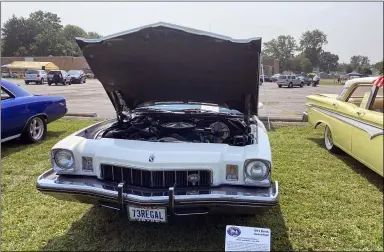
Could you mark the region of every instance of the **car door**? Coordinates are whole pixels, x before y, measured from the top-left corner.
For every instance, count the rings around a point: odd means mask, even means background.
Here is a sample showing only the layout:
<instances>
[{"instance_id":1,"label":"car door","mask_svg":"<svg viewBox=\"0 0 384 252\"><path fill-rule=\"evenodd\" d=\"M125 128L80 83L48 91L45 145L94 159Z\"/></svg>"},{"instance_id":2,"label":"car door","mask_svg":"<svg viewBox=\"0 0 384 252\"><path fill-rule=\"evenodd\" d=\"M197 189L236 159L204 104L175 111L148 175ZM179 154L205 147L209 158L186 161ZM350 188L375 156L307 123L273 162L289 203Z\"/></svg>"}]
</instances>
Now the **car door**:
<instances>
[{"instance_id":1,"label":"car door","mask_svg":"<svg viewBox=\"0 0 384 252\"><path fill-rule=\"evenodd\" d=\"M352 133L352 153L354 157L382 176L383 176L383 102L383 88L377 89L374 87L368 90L369 86L365 86L364 90L360 90L365 92L361 104L355 108L355 114L354 118L357 120L357 124Z\"/></svg>"},{"instance_id":2,"label":"car door","mask_svg":"<svg viewBox=\"0 0 384 252\"><path fill-rule=\"evenodd\" d=\"M19 100L23 98L16 98L7 90L1 87L1 139L3 139L20 135L24 127L26 122L28 119L29 111L26 104Z\"/></svg>"}]
</instances>

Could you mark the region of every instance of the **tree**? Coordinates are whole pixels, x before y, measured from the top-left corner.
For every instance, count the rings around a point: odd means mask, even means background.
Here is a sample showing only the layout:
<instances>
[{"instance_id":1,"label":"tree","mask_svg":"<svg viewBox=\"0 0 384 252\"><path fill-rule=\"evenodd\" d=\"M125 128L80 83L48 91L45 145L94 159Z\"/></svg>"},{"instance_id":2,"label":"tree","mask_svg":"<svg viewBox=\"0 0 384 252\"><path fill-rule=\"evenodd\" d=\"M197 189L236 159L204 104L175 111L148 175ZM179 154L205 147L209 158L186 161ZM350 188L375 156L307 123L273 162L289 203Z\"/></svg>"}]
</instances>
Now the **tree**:
<instances>
[{"instance_id":1,"label":"tree","mask_svg":"<svg viewBox=\"0 0 384 252\"><path fill-rule=\"evenodd\" d=\"M362 71L362 74L367 75L372 75L372 70L370 68L366 67L364 67Z\"/></svg>"},{"instance_id":2,"label":"tree","mask_svg":"<svg viewBox=\"0 0 384 252\"><path fill-rule=\"evenodd\" d=\"M363 68L369 68L370 64L369 58L366 56L358 55L354 55L356 56L352 56L350 60L350 64L354 71L361 72L362 74Z\"/></svg>"},{"instance_id":3,"label":"tree","mask_svg":"<svg viewBox=\"0 0 384 252\"><path fill-rule=\"evenodd\" d=\"M2 41L1 48L2 56L38 56L59 55L80 56L81 52L76 43L74 38L77 36L89 38L97 38L101 37L98 33L94 32L87 33L80 27L72 25L68 25L63 28L60 18L54 13L39 11L37 11L30 14L28 18L19 17L19 18L14 15L3 24L1 37Z\"/></svg>"},{"instance_id":4,"label":"tree","mask_svg":"<svg viewBox=\"0 0 384 252\"><path fill-rule=\"evenodd\" d=\"M317 29L316 29L312 31L307 31L303 33L300 39L300 49L306 56L310 61L313 67L314 66L319 66L319 59L320 55L323 50L322 47L329 42L327 40L327 35L323 32Z\"/></svg>"},{"instance_id":5,"label":"tree","mask_svg":"<svg viewBox=\"0 0 384 252\"><path fill-rule=\"evenodd\" d=\"M379 73L380 74L384 74L384 63L383 61L379 61L381 62L376 62L378 63L374 64L375 69L377 69Z\"/></svg>"},{"instance_id":6,"label":"tree","mask_svg":"<svg viewBox=\"0 0 384 252\"><path fill-rule=\"evenodd\" d=\"M312 72L312 67L311 63L309 59L305 57L306 58L302 58L300 62L301 70L303 72L307 73Z\"/></svg>"},{"instance_id":7,"label":"tree","mask_svg":"<svg viewBox=\"0 0 384 252\"><path fill-rule=\"evenodd\" d=\"M76 37L87 37L88 34L81 28L77 26L73 25L67 25L63 28L62 35L63 39L65 40L64 49L64 53L65 55L78 56L82 55L82 53L75 40Z\"/></svg>"},{"instance_id":8,"label":"tree","mask_svg":"<svg viewBox=\"0 0 384 252\"><path fill-rule=\"evenodd\" d=\"M91 39L95 39L103 37L101 35L95 32L88 32L87 36L86 37Z\"/></svg>"},{"instance_id":9,"label":"tree","mask_svg":"<svg viewBox=\"0 0 384 252\"><path fill-rule=\"evenodd\" d=\"M319 57L319 65L320 71L325 71L328 73L331 71L336 71L338 68L338 62L339 58L338 55L333 54L329 52L326 52L322 51Z\"/></svg>"},{"instance_id":10,"label":"tree","mask_svg":"<svg viewBox=\"0 0 384 252\"><path fill-rule=\"evenodd\" d=\"M16 56L18 51L20 47L24 47L23 51L27 53L28 45L33 42L33 35L31 31L28 26L28 21L24 18L17 18L14 14L10 19L5 22L1 30L2 32L1 38L2 40L2 56ZM20 55L23 56L25 55Z\"/></svg>"},{"instance_id":11,"label":"tree","mask_svg":"<svg viewBox=\"0 0 384 252\"><path fill-rule=\"evenodd\" d=\"M345 71L347 72L345 73L349 73L353 72L353 69L351 65L349 64L348 64Z\"/></svg>"},{"instance_id":12,"label":"tree","mask_svg":"<svg viewBox=\"0 0 384 252\"><path fill-rule=\"evenodd\" d=\"M353 71L353 69L350 64L346 63L343 63L339 64L339 65L337 70L341 72L344 72L349 73Z\"/></svg>"},{"instance_id":13,"label":"tree","mask_svg":"<svg viewBox=\"0 0 384 252\"><path fill-rule=\"evenodd\" d=\"M293 57L297 47L295 39L292 36L288 35L281 35L276 38L271 40L271 41L264 43L264 49L263 54L267 55L268 57L272 57L278 59L279 61L281 71L282 70L287 70L288 68L288 63L289 59Z\"/></svg>"}]
</instances>

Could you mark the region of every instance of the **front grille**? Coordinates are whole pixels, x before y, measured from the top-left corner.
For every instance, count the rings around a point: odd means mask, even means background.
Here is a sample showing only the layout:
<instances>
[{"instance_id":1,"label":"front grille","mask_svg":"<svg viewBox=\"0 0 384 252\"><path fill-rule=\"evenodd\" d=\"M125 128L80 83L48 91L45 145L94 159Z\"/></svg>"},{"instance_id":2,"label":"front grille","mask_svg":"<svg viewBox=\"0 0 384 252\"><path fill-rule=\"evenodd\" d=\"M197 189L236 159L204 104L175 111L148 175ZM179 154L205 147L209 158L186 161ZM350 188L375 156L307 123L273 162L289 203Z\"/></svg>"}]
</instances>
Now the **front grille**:
<instances>
[{"instance_id":1,"label":"front grille","mask_svg":"<svg viewBox=\"0 0 384 252\"><path fill-rule=\"evenodd\" d=\"M211 171L207 170L199 170L177 171L155 171L139 170L139 169L116 166L101 164L101 177L103 180L117 182L126 182L127 185L131 185L135 186L155 188L168 188L174 186L176 183L176 187L181 188L199 186L199 187L210 186L211 184ZM199 174L200 180L194 184L188 181L188 176L192 174Z\"/></svg>"}]
</instances>

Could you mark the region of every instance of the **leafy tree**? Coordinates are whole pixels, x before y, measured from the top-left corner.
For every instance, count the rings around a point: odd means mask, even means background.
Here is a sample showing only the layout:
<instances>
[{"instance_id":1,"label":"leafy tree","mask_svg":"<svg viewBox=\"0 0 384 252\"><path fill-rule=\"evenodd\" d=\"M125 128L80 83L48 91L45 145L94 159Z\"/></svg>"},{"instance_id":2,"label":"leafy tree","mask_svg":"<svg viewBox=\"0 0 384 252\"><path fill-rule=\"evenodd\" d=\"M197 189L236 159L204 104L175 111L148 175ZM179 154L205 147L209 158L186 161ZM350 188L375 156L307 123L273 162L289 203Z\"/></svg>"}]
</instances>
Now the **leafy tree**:
<instances>
[{"instance_id":1,"label":"leafy tree","mask_svg":"<svg viewBox=\"0 0 384 252\"><path fill-rule=\"evenodd\" d=\"M372 75L372 70L368 67L364 67L362 71L362 74L367 75Z\"/></svg>"},{"instance_id":2,"label":"leafy tree","mask_svg":"<svg viewBox=\"0 0 384 252\"><path fill-rule=\"evenodd\" d=\"M97 38L101 36L95 32L86 32L80 27L72 25L68 25L63 28L60 18L54 13L39 11L37 11L30 14L28 18L19 17L19 18L14 15L8 20L4 24L1 30L2 47L1 56L38 56L59 55L80 56L81 52L74 39L77 36L91 38Z\"/></svg>"},{"instance_id":3,"label":"leafy tree","mask_svg":"<svg viewBox=\"0 0 384 252\"><path fill-rule=\"evenodd\" d=\"M2 56L16 56L20 47L24 47L22 51L27 52L28 45L33 42L33 35L30 30L28 26L28 21L24 18L17 18L14 14L10 19L5 22L1 30L2 32L1 36L2 42Z\"/></svg>"},{"instance_id":4,"label":"leafy tree","mask_svg":"<svg viewBox=\"0 0 384 252\"><path fill-rule=\"evenodd\" d=\"M350 60L350 64L353 69L354 70L359 72L361 71L362 73L363 69L364 68L368 68L370 64L369 58L366 56L358 55L354 55L356 56L352 56Z\"/></svg>"},{"instance_id":5,"label":"leafy tree","mask_svg":"<svg viewBox=\"0 0 384 252\"><path fill-rule=\"evenodd\" d=\"M320 55L323 50L323 46L328 43L327 39L327 35L323 32L317 29L316 29L312 31L307 31L303 33L300 39L300 48L301 50L311 62L312 66L319 66L319 61Z\"/></svg>"},{"instance_id":6,"label":"leafy tree","mask_svg":"<svg viewBox=\"0 0 384 252\"><path fill-rule=\"evenodd\" d=\"M288 35L281 35L276 38L271 40L271 41L264 43L264 49L263 54L267 55L268 57L272 57L278 59L279 61L281 71L282 70L287 70L289 66L288 67L288 62L294 55L295 50L296 51L297 47L295 39L292 36Z\"/></svg>"},{"instance_id":7,"label":"leafy tree","mask_svg":"<svg viewBox=\"0 0 384 252\"><path fill-rule=\"evenodd\" d=\"M88 34L81 28L77 26L73 25L66 25L63 30L62 32L62 36L65 41L64 48L64 54L67 55L78 56L82 55L82 53L75 40L75 37L87 37Z\"/></svg>"},{"instance_id":8,"label":"leafy tree","mask_svg":"<svg viewBox=\"0 0 384 252\"><path fill-rule=\"evenodd\" d=\"M381 62L376 62L378 63L374 64L374 67L378 70L379 74L384 74L384 63L383 61L379 61Z\"/></svg>"},{"instance_id":9,"label":"leafy tree","mask_svg":"<svg viewBox=\"0 0 384 252\"><path fill-rule=\"evenodd\" d=\"M338 55L330 53L331 52L326 52L322 51L319 57L319 65L320 71L327 71L329 74L329 71L336 71L338 67L338 62L339 58Z\"/></svg>"},{"instance_id":10,"label":"leafy tree","mask_svg":"<svg viewBox=\"0 0 384 252\"><path fill-rule=\"evenodd\" d=\"M101 35L95 32L88 32L87 36L86 37L91 39L95 39L103 37Z\"/></svg>"},{"instance_id":11,"label":"leafy tree","mask_svg":"<svg viewBox=\"0 0 384 252\"><path fill-rule=\"evenodd\" d=\"M305 57L306 58L302 58L300 62L301 70L303 72L307 73L312 72L312 67L311 63L309 59Z\"/></svg>"},{"instance_id":12,"label":"leafy tree","mask_svg":"<svg viewBox=\"0 0 384 252\"><path fill-rule=\"evenodd\" d=\"M345 73L349 73L353 72L353 69L351 65L349 64L348 64L345 70L347 72Z\"/></svg>"}]
</instances>

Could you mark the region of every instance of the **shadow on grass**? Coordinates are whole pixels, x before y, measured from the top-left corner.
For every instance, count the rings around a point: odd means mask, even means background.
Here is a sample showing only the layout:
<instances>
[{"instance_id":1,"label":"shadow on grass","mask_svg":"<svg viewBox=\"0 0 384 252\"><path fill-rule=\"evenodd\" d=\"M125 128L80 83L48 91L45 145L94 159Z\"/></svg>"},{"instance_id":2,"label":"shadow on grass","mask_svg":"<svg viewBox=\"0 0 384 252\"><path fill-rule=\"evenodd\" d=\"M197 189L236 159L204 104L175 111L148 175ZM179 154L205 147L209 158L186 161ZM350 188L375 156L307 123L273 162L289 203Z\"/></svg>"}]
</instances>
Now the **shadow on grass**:
<instances>
[{"instance_id":1,"label":"shadow on grass","mask_svg":"<svg viewBox=\"0 0 384 252\"><path fill-rule=\"evenodd\" d=\"M44 140L37 143L24 143L20 138L16 139L2 143L1 144L1 158L4 158L11 154L16 153L20 151L22 151L32 146L38 146L42 144L46 141L53 138L57 138L67 132L65 131L48 131Z\"/></svg>"},{"instance_id":2,"label":"shadow on grass","mask_svg":"<svg viewBox=\"0 0 384 252\"><path fill-rule=\"evenodd\" d=\"M376 173L366 166L346 153L342 152L342 153L338 155L330 153L329 154L329 155L333 155L337 157L350 167L352 170L365 178L372 184L382 192L383 192L383 179L380 175ZM323 138L307 138L317 144L319 147L324 148L324 142Z\"/></svg>"},{"instance_id":3,"label":"shadow on grass","mask_svg":"<svg viewBox=\"0 0 384 252\"><path fill-rule=\"evenodd\" d=\"M273 250L292 250L284 220L279 206L274 207L265 212L255 216L208 215L200 216L192 216L176 217L170 218L167 224L129 222L126 218L121 218L115 211L94 206L85 213L81 219L73 223L69 230L63 235L50 240L41 250L111 250L115 251L120 250L134 250L138 251L142 250L189 251L201 251L224 250L225 236L225 229L226 225L233 225L263 227L271 229L272 236L271 241Z\"/></svg>"}]
</instances>

